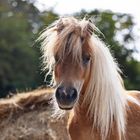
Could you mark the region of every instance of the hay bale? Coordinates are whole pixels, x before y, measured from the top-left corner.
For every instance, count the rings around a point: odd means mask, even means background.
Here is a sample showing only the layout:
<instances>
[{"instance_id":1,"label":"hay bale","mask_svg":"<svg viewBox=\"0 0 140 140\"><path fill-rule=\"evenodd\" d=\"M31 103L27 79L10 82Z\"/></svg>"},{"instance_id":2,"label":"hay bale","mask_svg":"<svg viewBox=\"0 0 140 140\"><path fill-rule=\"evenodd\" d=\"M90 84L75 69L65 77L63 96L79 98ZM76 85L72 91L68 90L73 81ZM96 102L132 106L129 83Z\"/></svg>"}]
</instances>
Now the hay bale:
<instances>
[{"instance_id":1,"label":"hay bale","mask_svg":"<svg viewBox=\"0 0 140 140\"><path fill-rule=\"evenodd\" d=\"M41 90L36 90L31 92L18 94L13 97L9 99L1 99L0 102L0 140L69 140L69 136L67 132L67 126L68 114L66 114L62 117L58 119L57 120L54 116L53 118L54 108L54 102L52 99L52 94L54 91L50 89L39 89Z\"/></svg>"}]
</instances>

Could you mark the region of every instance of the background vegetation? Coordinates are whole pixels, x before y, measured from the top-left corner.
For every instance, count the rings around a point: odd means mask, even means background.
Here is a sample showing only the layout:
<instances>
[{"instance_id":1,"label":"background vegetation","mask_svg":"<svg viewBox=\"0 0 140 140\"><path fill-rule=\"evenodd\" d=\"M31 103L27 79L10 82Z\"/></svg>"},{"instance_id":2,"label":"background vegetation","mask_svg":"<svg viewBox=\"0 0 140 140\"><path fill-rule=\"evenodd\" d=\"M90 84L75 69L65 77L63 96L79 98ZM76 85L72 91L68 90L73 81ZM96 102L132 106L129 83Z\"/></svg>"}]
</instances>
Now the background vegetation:
<instances>
[{"instance_id":1,"label":"background vegetation","mask_svg":"<svg viewBox=\"0 0 140 140\"><path fill-rule=\"evenodd\" d=\"M11 92L15 93L15 92L28 89L32 89L45 84L44 79L44 73L41 72L41 61L40 57L41 55L39 50L41 46L35 42L40 31L55 20L59 15L52 10L41 12L37 9L34 5L35 0L0 0L0 97L4 97ZM127 89L140 89L140 63L132 57L135 51L135 47L134 43L135 39L135 35L133 29L135 25L133 19L131 15L116 13L109 11L102 11L94 10L90 12L83 11L74 14L74 16L79 17L83 17L86 15L94 17L95 22L97 27L103 32L105 37L99 35L106 43L111 49L113 54L117 60L123 72L123 77L125 81L125 85ZM127 44L131 44L132 49L128 49ZM117 41L117 37L121 37L121 41Z\"/></svg>"}]
</instances>

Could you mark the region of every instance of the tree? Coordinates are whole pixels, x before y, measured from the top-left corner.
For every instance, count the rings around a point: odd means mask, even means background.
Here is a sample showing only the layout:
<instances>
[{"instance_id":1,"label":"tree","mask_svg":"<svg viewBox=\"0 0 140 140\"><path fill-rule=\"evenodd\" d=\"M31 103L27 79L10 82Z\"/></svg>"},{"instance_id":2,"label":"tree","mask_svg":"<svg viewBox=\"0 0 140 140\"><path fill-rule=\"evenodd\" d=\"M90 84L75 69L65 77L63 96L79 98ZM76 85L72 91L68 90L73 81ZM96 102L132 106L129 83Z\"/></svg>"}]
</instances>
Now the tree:
<instances>
[{"instance_id":1,"label":"tree","mask_svg":"<svg viewBox=\"0 0 140 140\"><path fill-rule=\"evenodd\" d=\"M34 31L35 31L37 27L33 26L38 23L39 23L37 19L39 19L39 13L32 3L28 3L27 1L15 0L10 1L6 0L7 1L4 0L0 1L0 55L0 96L6 96L6 94L10 91L15 92L16 89L20 90L22 89L31 88L35 88L35 87L40 85L43 83L43 79L41 77L39 69L39 49L33 47L35 36Z\"/></svg>"}]
</instances>

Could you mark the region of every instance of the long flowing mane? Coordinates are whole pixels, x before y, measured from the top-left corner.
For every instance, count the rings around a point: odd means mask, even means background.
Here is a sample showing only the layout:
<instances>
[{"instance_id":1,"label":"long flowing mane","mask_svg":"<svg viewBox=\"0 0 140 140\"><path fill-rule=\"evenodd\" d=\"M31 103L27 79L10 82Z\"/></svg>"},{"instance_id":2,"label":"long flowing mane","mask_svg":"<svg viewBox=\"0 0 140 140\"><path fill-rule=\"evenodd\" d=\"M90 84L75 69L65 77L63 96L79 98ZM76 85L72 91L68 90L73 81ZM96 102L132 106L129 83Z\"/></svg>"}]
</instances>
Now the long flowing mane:
<instances>
[{"instance_id":1,"label":"long flowing mane","mask_svg":"<svg viewBox=\"0 0 140 140\"><path fill-rule=\"evenodd\" d=\"M93 36L89 41L89 43L90 47L94 48L92 54L93 52L94 57L94 61L91 68L89 85L88 86L86 92L87 92L87 96L84 103L90 102L89 108L88 111L90 118L92 119L94 113L94 120L93 125L98 126L96 127L100 129L102 136L102 138L105 138L108 134L114 120L116 121L116 125L118 130L118 134L120 135L125 133L125 118L126 112L125 108L127 104L126 99L124 92L124 88L122 80L119 74L120 70L115 62L108 49L103 42L100 41L98 37Z\"/></svg>"},{"instance_id":2,"label":"long flowing mane","mask_svg":"<svg viewBox=\"0 0 140 140\"><path fill-rule=\"evenodd\" d=\"M87 40L87 44L91 51L92 60L90 66L89 81L86 88L85 93L84 102L83 100L83 105L89 105L88 109L87 114L90 120L93 120L93 128L95 127L100 130L102 139L104 140L110 132L113 126L115 121L115 127L116 127L119 139L121 139L125 136L126 114L127 107L127 102L130 101L139 104L134 98L127 95L123 83L123 81L120 75L120 70L117 64L113 58L108 48L93 32L98 30L94 24L84 19L82 20L78 20L72 17L62 18L63 24L62 26L58 21L54 23L43 32L39 39L44 41L42 43L43 60L45 67L45 69L49 69L48 75L53 72L53 66L55 61L54 58L54 52L60 49L62 58L66 48L65 49L66 44L70 42L73 45L69 45L69 50L74 53L74 56L78 55L80 51L81 46L82 46L80 42L81 36ZM90 37L85 33L89 24L91 29L87 31L92 34ZM69 35L73 30L76 33L71 35L73 37L69 41ZM74 57L75 61L79 58L78 57ZM79 27L81 28L80 33L79 32ZM57 34L59 30L60 34ZM53 79L54 81L54 74Z\"/></svg>"}]
</instances>

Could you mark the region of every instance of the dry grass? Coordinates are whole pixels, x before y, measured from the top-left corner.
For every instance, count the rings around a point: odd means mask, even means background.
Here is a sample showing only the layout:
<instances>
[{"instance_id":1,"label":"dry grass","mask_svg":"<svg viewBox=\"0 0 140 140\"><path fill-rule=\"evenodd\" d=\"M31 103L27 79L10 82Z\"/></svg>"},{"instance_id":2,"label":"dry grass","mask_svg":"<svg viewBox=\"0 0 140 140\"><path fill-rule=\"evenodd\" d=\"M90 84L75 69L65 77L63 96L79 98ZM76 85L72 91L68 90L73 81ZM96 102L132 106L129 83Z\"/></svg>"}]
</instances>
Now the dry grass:
<instances>
[{"instance_id":1,"label":"dry grass","mask_svg":"<svg viewBox=\"0 0 140 140\"><path fill-rule=\"evenodd\" d=\"M53 90L49 89L40 89L31 92L18 94L8 99L1 99L0 102L0 140L68 140L69 138L67 132L66 126L67 122L67 115L64 115L62 118L58 119L52 117L54 103L52 99L52 96Z\"/></svg>"}]
</instances>

